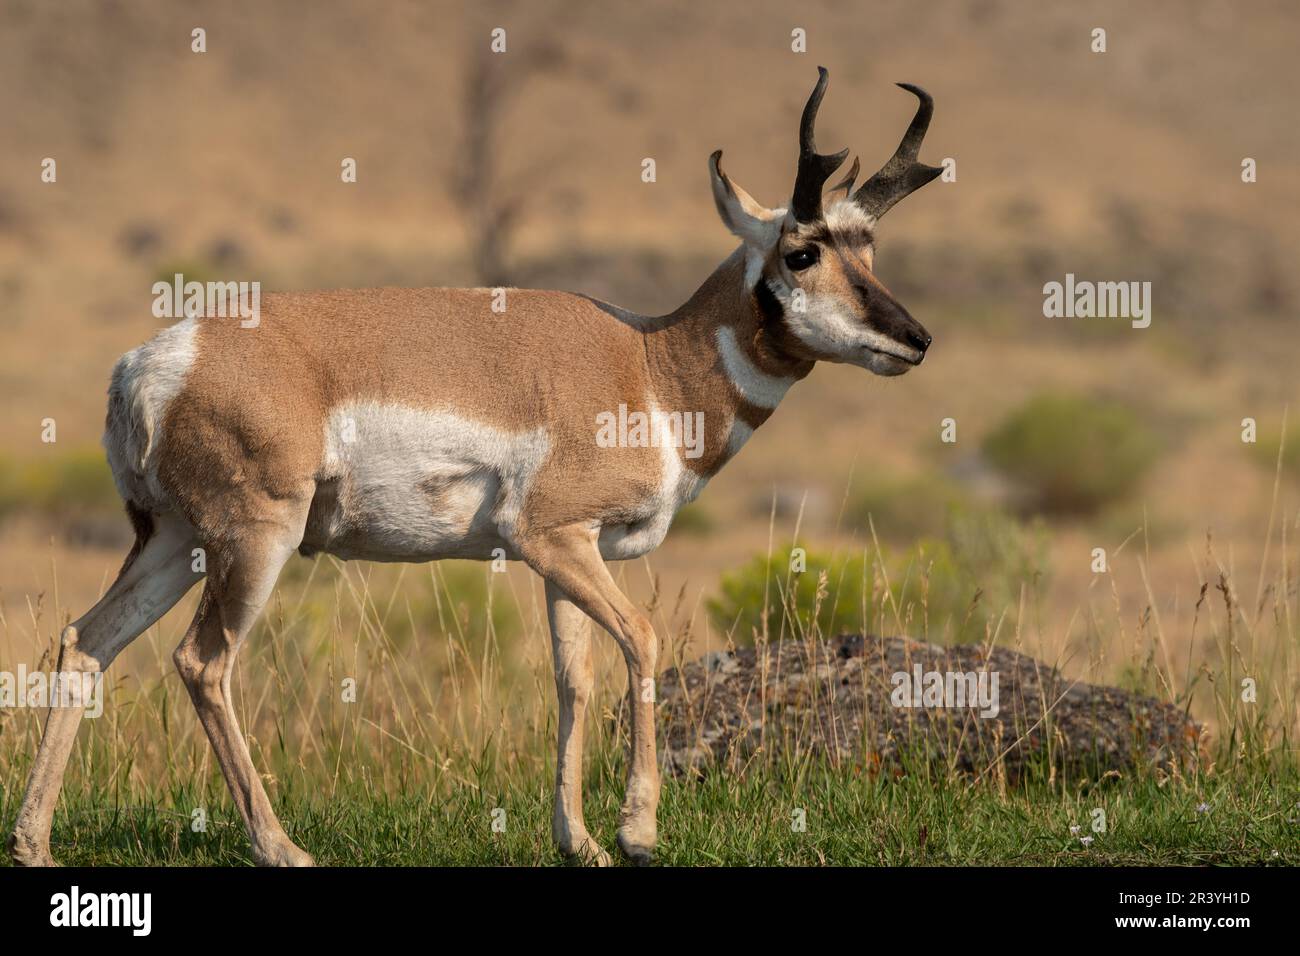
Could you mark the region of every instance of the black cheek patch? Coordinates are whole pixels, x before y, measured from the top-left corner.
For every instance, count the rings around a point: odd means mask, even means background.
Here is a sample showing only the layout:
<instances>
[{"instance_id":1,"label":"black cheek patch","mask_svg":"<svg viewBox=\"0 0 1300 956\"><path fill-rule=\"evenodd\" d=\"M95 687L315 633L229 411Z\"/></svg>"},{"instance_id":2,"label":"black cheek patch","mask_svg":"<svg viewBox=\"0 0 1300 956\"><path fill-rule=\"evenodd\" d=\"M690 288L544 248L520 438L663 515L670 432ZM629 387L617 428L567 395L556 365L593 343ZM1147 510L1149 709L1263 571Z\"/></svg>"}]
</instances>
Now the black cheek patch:
<instances>
[{"instance_id":1,"label":"black cheek patch","mask_svg":"<svg viewBox=\"0 0 1300 956\"><path fill-rule=\"evenodd\" d=\"M764 277L756 285L754 291L759 307L766 321L771 323L780 322L784 316L784 311L782 305Z\"/></svg>"}]
</instances>

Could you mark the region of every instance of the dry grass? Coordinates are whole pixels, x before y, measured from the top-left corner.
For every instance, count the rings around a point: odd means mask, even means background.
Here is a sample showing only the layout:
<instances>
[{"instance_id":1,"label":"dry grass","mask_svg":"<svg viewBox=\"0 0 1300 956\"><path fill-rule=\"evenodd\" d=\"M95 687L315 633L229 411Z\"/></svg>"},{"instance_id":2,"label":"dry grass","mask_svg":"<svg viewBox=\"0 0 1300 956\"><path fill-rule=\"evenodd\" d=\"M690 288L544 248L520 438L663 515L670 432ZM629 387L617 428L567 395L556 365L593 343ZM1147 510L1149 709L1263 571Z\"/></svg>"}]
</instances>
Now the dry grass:
<instances>
[{"instance_id":1,"label":"dry grass","mask_svg":"<svg viewBox=\"0 0 1300 956\"><path fill-rule=\"evenodd\" d=\"M539 584L526 572L494 573L487 564L448 562L419 566L348 564L322 557L291 563L240 659L234 699L258 761L276 777L327 792L362 782L383 792L398 792L416 782L447 778L464 784L465 767L487 760L504 771L539 771L548 759L543 740L553 713L549 646ZM983 640L1035 655L1096 682L1123 683L1185 708L1213 730L1212 768L1244 760L1289 758L1298 724L1296 522L1274 518L1264 536L1264 556L1254 580L1244 582L1210 537L1191 561L1196 570L1189 608L1153 593L1140 533L1132 536L1112 553L1110 573L1096 575L1087 603L1075 609L1064 633L1054 633L1031 586L1022 587L1018 605L989 613ZM145 634L109 674L113 700L103 720L92 721L71 787L110 785L125 796L147 794L160 784L214 778L208 750L169 662L192 608L194 595ZM710 646L735 642L818 639L823 604L860 606L862 630L949 641L962 621L928 606L936 569L920 560L905 566L914 588L891 580L890 548L873 534L856 581L820 576L811 604L789 571L772 575L765 601L775 626L751 633L720 630L683 592L665 599L645 564L652 590L647 605L670 652L666 657L676 666ZM52 588L18 613L8 606L0 614L0 669L52 667L60 628L74 613L61 604L55 568ZM13 781L38 739L35 713L6 711L2 764ZM611 719L619 710L623 671L610 641L599 639L600 695L596 711ZM1173 640L1165 617L1191 618L1185 638ZM1123 597L1125 575L1140 580L1143 595L1136 603ZM1259 689L1256 703L1243 703L1241 681L1249 676ZM355 681L355 703L345 701L346 681ZM1114 643L1129 650L1122 656L1105 652ZM768 548L779 544L773 518ZM793 540L805 544L796 519Z\"/></svg>"},{"instance_id":2,"label":"dry grass","mask_svg":"<svg viewBox=\"0 0 1300 956\"><path fill-rule=\"evenodd\" d=\"M1144 558L1129 544L1078 620L1093 640L1114 631L1133 652L1123 660L1089 659L1089 675L1134 684L1190 710L1214 729L1203 763L1173 777L1144 771L1099 789L1082 779L1007 789L995 767L981 782L929 774L892 781L807 760L752 760L740 773L668 782L663 813L667 861L679 863L1293 862L1297 704L1295 527L1278 527L1268 571L1253 588L1241 588L1207 543L1187 653L1172 651L1154 595L1137 607L1121 599L1115 575L1144 572ZM322 557L288 572L241 657L233 696L255 760L290 827L333 863L535 863L555 860L546 845L548 782L553 769L553 694L540 589L527 578L454 562L418 567L347 565ZM95 863L238 862L246 857L223 782L169 659L190 608L152 628L110 673L111 698L103 718L87 721L70 767L56 836L76 861ZM588 754L590 817L611 827L622 775L624 673L610 641L600 640ZM813 608L798 605L790 579L774 578L769 597L780 624L758 641L815 639L819 603L889 593L888 562L871 559L869 577L856 581L820 580ZM55 598L1 618L0 669L48 661L64 611ZM5 781L4 818L12 816L40 729L39 713L0 710L0 778ZM675 667L710 642L746 639L714 632L700 608L657 599L650 606ZM952 629L929 614L923 590L916 606L883 601L871 629L940 638ZM1085 822L1097 805L1130 821L1106 844L1088 851L1062 821ZM1022 649L1051 643L1024 606L1013 628L991 627L986 639ZM791 836L788 808L812 807L820 825L806 841ZM484 821L503 806L513 821L509 836L496 835ZM196 834L184 824L197 807L212 817L211 830ZM1241 702L1239 680L1247 674L1259 683L1258 702ZM718 844L718 820L728 820L745 838ZM1198 822L1196 807L1216 806L1219 818ZM348 678L356 680L356 703L343 700ZM961 830L960 819L978 820L978 832ZM1080 669L1059 653L1052 662Z\"/></svg>"}]
</instances>

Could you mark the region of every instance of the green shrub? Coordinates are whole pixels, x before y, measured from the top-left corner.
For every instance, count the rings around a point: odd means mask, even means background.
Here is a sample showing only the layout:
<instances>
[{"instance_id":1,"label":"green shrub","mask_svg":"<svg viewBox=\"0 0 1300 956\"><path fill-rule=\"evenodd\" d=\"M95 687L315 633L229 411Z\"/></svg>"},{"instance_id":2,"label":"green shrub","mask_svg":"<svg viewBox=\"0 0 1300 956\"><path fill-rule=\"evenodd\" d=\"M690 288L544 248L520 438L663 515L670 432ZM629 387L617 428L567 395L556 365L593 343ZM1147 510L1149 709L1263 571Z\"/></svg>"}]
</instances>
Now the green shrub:
<instances>
[{"instance_id":1,"label":"green shrub","mask_svg":"<svg viewBox=\"0 0 1300 956\"><path fill-rule=\"evenodd\" d=\"M95 445L63 452L50 451L47 455L21 462L11 458L0 458L0 515L24 509L57 517L75 512L116 511L122 507L102 449Z\"/></svg>"},{"instance_id":2,"label":"green shrub","mask_svg":"<svg viewBox=\"0 0 1300 956\"><path fill-rule=\"evenodd\" d=\"M984 440L983 451L992 464L1027 493L1029 506L1051 514L1086 515L1119 500L1133 490L1159 453L1156 439L1131 410L1121 404L1078 396L1050 394L1036 397L1009 416Z\"/></svg>"},{"instance_id":3,"label":"green shrub","mask_svg":"<svg viewBox=\"0 0 1300 956\"><path fill-rule=\"evenodd\" d=\"M893 478L875 479L863 485L851 495L846 514L848 521L858 530L866 532L872 527L880 539L895 541L909 541L921 537L940 536L946 532L950 512L966 506L966 497L961 488L949 480L931 474L903 479Z\"/></svg>"},{"instance_id":4,"label":"green shrub","mask_svg":"<svg viewBox=\"0 0 1300 956\"><path fill-rule=\"evenodd\" d=\"M1286 438L1284 446L1283 434L1280 429L1272 432L1259 434L1255 443L1247 445L1252 458L1271 474L1275 472L1279 463L1279 449L1281 449L1281 469L1284 476L1291 478L1300 478L1300 438L1293 433Z\"/></svg>"},{"instance_id":5,"label":"green shrub","mask_svg":"<svg viewBox=\"0 0 1300 956\"><path fill-rule=\"evenodd\" d=\"M728 630L736 623L735 636L743 642L767 627L769 637L800 636L816 623L817 630L824 634L863 629L862 601L859 592L863 581L869 582L870 570L863 555L837 556L802 549L801 570L791 570L795 548L788 548L783 551L754 557L742 569L722 575L719 597L708 600L709 613L720 628ZM824 590L818 590L824 576Z\"/></svg>"},{"instance_id":6,"label":"green shrub","mask_svg":"<svg viewBox=\"0 0 1300 956\"><path fill-rule=\"evenodd\" d=\"M806 551L802 570L791 570L792 549L753 558L744 567L722 575L718 595L707 603L714 624L744 643L766 626L769 639L802 637L813 631L827 637L841 632L904 633L917 638L945 638L958 642L981 640L1004 614L1008 622L1015 622L1021 585L1035 586L1045 566L1045 544L1040 528L1027 529L998 512L969 512L958 509L951 512L944 537L924 539L901 551L883 550L843 555Z\"/></svg>"}]
</instances>

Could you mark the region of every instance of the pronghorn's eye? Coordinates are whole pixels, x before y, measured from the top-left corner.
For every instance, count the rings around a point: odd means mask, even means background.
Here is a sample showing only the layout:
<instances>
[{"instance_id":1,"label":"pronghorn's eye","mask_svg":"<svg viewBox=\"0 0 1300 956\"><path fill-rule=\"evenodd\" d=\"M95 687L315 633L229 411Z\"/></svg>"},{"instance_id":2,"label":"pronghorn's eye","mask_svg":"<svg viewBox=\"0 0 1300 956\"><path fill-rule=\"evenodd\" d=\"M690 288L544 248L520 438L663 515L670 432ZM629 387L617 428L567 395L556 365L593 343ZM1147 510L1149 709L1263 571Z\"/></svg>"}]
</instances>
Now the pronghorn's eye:
<instances>
[{"instance_id":1,"label":"pronghorn's eye","mask_svg":"<svg viewBox=\"0 0 1300 956\"><path fill-rule=\"evenodd\" d=\"M794 271L801 271L815 264L819 259L820 251L815 245L807 248L796 250L783 257L787 267Z\"/></svg>"}]
</instances>

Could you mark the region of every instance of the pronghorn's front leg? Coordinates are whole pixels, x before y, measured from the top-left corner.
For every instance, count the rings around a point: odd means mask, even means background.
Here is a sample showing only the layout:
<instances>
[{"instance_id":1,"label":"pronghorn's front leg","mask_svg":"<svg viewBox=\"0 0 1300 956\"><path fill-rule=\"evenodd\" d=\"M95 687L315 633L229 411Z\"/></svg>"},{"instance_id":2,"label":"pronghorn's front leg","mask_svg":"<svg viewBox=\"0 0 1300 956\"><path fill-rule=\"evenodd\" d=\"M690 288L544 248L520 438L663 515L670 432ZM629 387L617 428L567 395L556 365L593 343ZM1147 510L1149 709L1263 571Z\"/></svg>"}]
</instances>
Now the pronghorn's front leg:
<instances>
[{"instance_id":1,"label":"pronghorn's front leg","mask_svg":"<svg viewBox=\"0 0 1300 956\"><path fill-rule=\"evenodd\" d=\"M554 588L561 590L575 605L611 633L624 653L629 673L629 706L631 713L631 738L628 779L617 838L621 850L636 863L649 862L656 842L656 817L659 789L654 720L654 682L659 641L648 618L626 598L615 583L597 549L595 532L588 528L576 526L556 530L518 543L527 562Z\"/></svg>"},{"instance_id":2,"label":"pronghorn's front leg","mask_svg":"<svg viewBox=\"0 0 1300 956\"><path fill-rule=\"evenodd\" d=\"M592 865L605 866L610 864L609 855L590 837L584 821L582 801L583 779L583 749L585 710L594 684L589 619L554 583L546 581L546 594L551 633L558 704L558 745L553 835L560 850L567 856Z\"/></svg>"},{"instance_id":3,"label":"pronghorn's front leg","mask_svg":"<svg viewBox=\"0 0 1300 956\"><path fill-rule=\"evenodd\" d=\"M238 651L270 595L280 570L301 537L307 511L306 502L289 505L290 514L277 523L267 522L245 528L239 538L209 552L209 578L194 621L172 658L189 692L252 843L255 862L264 866L312 866L313 858L290 840L276 816L237 720L231 697L231 680Z\"/></svg>"}]
</instances>

